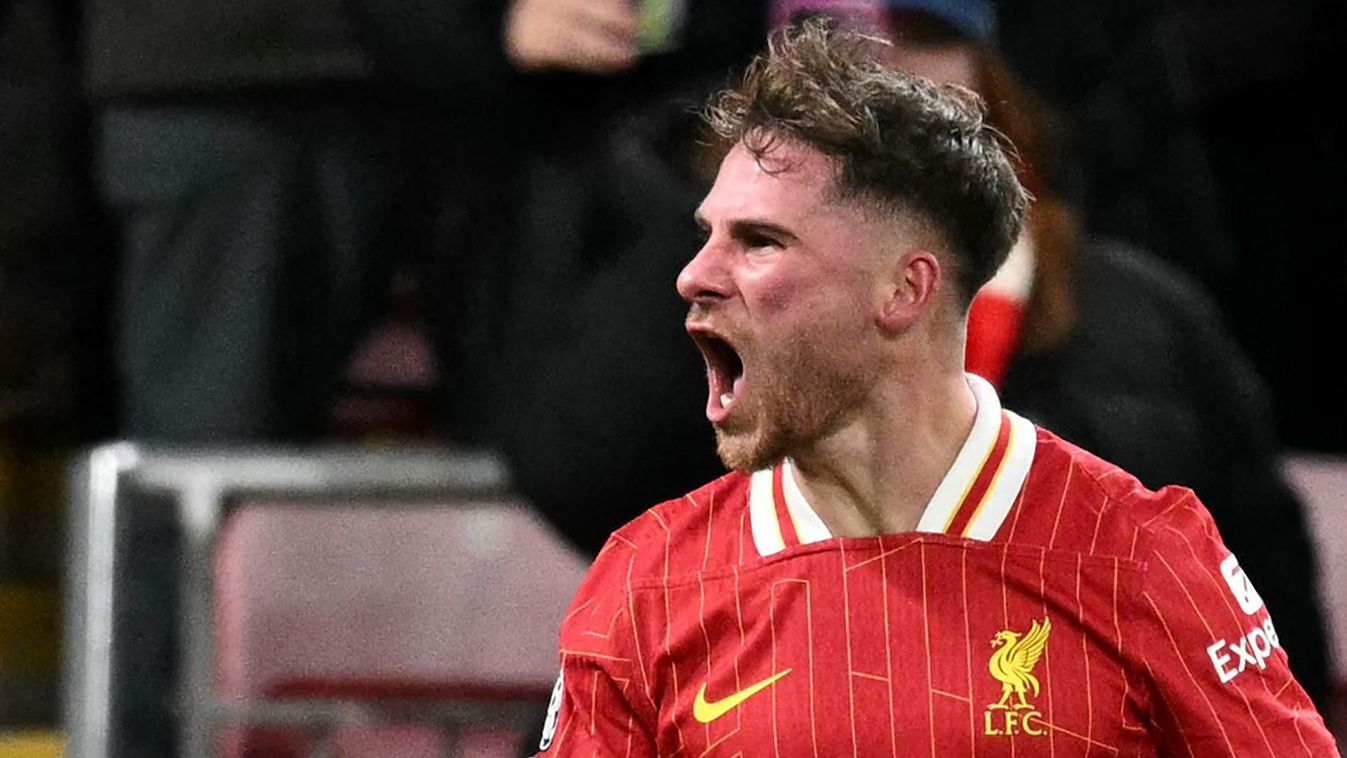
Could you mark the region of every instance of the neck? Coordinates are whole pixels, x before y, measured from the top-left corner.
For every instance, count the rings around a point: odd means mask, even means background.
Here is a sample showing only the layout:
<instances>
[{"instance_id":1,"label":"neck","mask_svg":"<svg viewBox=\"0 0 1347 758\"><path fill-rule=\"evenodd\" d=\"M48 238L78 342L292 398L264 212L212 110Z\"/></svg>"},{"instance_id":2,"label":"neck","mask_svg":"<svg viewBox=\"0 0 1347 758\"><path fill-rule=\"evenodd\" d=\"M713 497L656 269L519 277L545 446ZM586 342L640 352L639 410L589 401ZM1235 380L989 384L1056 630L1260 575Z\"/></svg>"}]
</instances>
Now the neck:
<instances>
[{"instance_id":1,"label":"neck","mask_svg":"<svg viewBox=\"0 0 1347 758\"><path fill-rule=\"evenodd\" d=\"M916 376L894 377L878 384L866 403L845 425L808 447L791 453L799 486L833 536L870 536L915 530L925 508L965 442L976 417L976 400L961 370Z\"/></svg>"}]
</instances>

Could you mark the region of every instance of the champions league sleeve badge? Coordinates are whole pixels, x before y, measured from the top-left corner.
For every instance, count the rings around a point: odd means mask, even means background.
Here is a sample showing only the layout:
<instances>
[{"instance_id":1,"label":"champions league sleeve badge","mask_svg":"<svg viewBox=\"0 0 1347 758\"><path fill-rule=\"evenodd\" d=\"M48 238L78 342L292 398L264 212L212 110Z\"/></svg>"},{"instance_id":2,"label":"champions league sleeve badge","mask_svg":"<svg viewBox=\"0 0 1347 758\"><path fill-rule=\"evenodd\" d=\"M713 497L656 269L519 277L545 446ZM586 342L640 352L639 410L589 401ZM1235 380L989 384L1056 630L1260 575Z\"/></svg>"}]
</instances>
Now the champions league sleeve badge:
<instances>
[{"instance_id":1,"label":"champions league sleeve badge","mask_svg":"<svg viewBox=\"0 0 1347 758\"><path fill-rule=\"evenodd\" d=\"M551 694L544 725L539 745L539 752L546 752L553 743L559 720L559 716L563 699L564 687L564 670L558 676Z\"/></svg>"}]
</instances>

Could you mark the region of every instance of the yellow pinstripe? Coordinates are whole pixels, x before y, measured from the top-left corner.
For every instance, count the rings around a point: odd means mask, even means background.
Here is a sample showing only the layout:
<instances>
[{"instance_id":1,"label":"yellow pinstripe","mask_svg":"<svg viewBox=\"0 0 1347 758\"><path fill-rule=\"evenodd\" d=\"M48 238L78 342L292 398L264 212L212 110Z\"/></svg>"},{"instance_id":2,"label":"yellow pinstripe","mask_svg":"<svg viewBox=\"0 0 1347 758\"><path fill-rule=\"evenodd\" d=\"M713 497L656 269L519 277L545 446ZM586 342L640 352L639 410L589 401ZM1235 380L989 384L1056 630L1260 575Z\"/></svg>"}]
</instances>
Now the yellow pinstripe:
<instances>
[{"instance_id":1,"label":"yellow pinstripe","mask_svg":"<svg viewBox=\"0 0 1347 758\"><path fill-rule=\"evenodd\" d=\"M1044 688L1047 705L1048 720L1054 719L1054 692L1056 688L1052 685L1051 666L1053 655L1052 647L1046 647L1043 652L1042 664L1044 671ZM1045 569L1046 557L1046 550L1041 550L1039 566L1040 580L1039 596L1043 599L1042 606L1042 613L1045 619L1049 613L1046 601L1046 573ZM1052 731L1049 735L1049 755L1055 757L1055 746L1056 733Z\"/></svg>"},{"instance_id":2,"label":"yellow pinstripe","mask_svg":"<svg viewBox=\"0 0 1347 758\"><path fill-rule=\"evenodd\" d=\"M1089 549L1089 554L1094 554L1104 514L1110 502L1109 498L1105 495L1104 502L1098 507L1096 522L1092 536Z\"/></svg>"},{"instance_id":3,"label":"yellow pinstripe","mask_svg":"<svg viewBox=\"0 0 1347 758\"><path fill-rule=\"evenodd\" d=\"M886 692L888 699L889 728L892 755L897 757L896 742L896 732L894 706L892 659L892 640L888 606L889 586L887 575L887 561L880 561L881 579L881 603L884 631L884 643L887 685Z\"/></svg>"},{"instance_id":4,"label":"yellow pinstripe","mask_svg":"<svg viewBox=\"0 0 1347 758\"><path fill-rule=\"evenodd\" d=\"M932 673L930 639L930 621L928 601L928 594L929 590L926 563L925 546L923 542L918 550L921 561L922 601L922 610L924 633L923 638L925 653L926 682L928 695L928 729L931 736L931 757L935 758L936 752L934 713L934 702L931 690L933 686Z\"/></svg>"},{"instance_id":5,"label":"yellow pinstripe","mask_svg":"<svg viewBox=\"0 0 1347 758\"><path fill-rule=\"evenodd\" d=\"M1212 714L1214 720L1221 732L1231 756L1238 756L1225 729L1224 723L1220 720L1219 713L1207 695L1205 689L1199 685L1175 639L1169 626L1158 606L1148 593L1142 593L1161 622L1162 627L1175 655L1179 660L1190 681L1206 703ZM1179 729L1183 733L1181 725Z\"/></svg>"},{"instance_id":6,"label":"yellow pinstripe","mask_svg":"<svg viewBox=\"0 0 1347 758\"><path fill-rule=\"evenodd\" d=\"M1048 544L1049 549L1054 548L1061 516L1064 509L1064 505L1076 467L1074 459L1069 462L1066 480L1062 491Z\"/></svg>"},{"instance_id":7,"label":"yellow pinstripe","mask_svg":"<svg viewBox=\"0 0 1347 758\"><path fill-rule=\"evenodd\" d=\"M1197 758L1191 746L1188 742L1187 734L1180 728L1179 735L1187 754L1191 758ZM1150 680L1155 680L1155 676L1148 659L1142 659ZM1174 711L1174 710L1163 690L1159 690L1159 696L1169 710ZM1233 751L1230 755L1234 756Z\"/></svg>"},{"instance_id":8,"label":"yellow pinstripe","mask_svg":"<svg viewBox=\"0 0 1347 758\"><path fill-rule=\"evenodd\" d=\"M1213 640L1218 638L1205 614L1197 603L1187 585L1177 573L1164 555L1157 551L1155 555L1163 565L1174 581L1182 590L1184 595L1192 609L1200 620L1208 636ZM1250 717L1257 727L1270 756L1275 755L1273 749L1256 717L1254 710L1247 696L1241 688L1235 687L1241 698ZM1266 689L1266 681L1263 685Z\"/></svg>"},{"instance_id":9,"label":"yellow pinstripe","mask_svg":"<svg viewBox=\"0 0 1347 758\"><path fill-rule=\"evenodd\" d=\"M1178 536L1185 544L1194 563L1201 568L1216 589L1216 594L1221 597L1231 621L1237 628L1240 624L1239 618L1231 604L1231 597L1228 593L1224 580L1218 579L1210 569L1207 563L1199 558L1194 547L1183 532L1169 526L1168 531ZM1265 692L1271 694L1271 687L1265 676L1260 676L1259 679L1263 685ZM1265 742L1268 743L1266 735L1263 731L1261 724L1257 724ZM1245 704L1249 705L1246 697ZM1252 716L1252 709L1250 705L1250 712Z\"/></svg>"},{"instance_id":10,"label":"yellow pinstripe","mask_svg":"<svg viewBox=\"0 0 1347 758\"><path fill-rule=\"evenodd\" d=\"M976 729L975 712L973 703L972 662L970 653L971 643L970 615L968 606L967 567L968 551L961 551L961 598L962 602L965 637L965 643L964 647L966 668L966 681L969 706L968 710L969 718L968 724L970 748L970 755L976 758Z\"/></svg>"},{"instance_id":11,"label":"yellow pinstripe","mask_svg":"<svg viewBox=\"0 0 1347 758\"><path fill-rule=\"evenodd\" d=\"M936 688L932 688L932 692L937 695L939 695L962 702L971 704L972 700L970 698Z\"/></svg>"},{"instance_id":12,"label":"yellow pinstripe","mask_svg":"<svg viewBox=\"0 0 1347 758\"><path fill-rule=\"evenodd\" d=\"M1088 638L1087 634L1082 633L1081 651L1085 669L1085 674L1087 706L1087 728L1086 732L1087 746L1085 758L1088 758L1090 746L1094 746L1093 731L1094 711L1092 699L1092 687ZM1081 587L1083 570L1081 554L1077 554L1076 585L1076 601L1078 613L1078 625L1084 630L1084 609L1081 598Z\"/></svg>"},{"instance_id":13,"label":"yellow pinstripe","mask_svg":"<svg viewBox=\"0 0 1347 758\"><path fill-rule=\"evenodd\" d=\"M844 629L846 641L846 658L848 671L854 670L854 666L850 622L849 584L848 579L849 570L846 563L846 542L840 544L840 561L844 606ZM848 714L852 740L853 758L859 758L859 744L856 732L854 694L854 685L852 677L848 676L847 682L848 696Z\"/></svg>"}]
</instances>

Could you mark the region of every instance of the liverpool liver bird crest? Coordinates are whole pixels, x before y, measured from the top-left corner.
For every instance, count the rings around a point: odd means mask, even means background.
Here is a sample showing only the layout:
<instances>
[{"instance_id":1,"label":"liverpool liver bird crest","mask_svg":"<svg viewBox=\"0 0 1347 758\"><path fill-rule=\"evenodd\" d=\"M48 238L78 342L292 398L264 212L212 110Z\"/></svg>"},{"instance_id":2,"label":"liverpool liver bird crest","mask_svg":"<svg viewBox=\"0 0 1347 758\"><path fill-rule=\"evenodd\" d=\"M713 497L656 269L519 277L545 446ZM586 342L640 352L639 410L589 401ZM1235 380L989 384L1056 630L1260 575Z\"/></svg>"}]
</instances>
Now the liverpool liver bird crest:
<instances>
[{"instance_id":1,"label":"liverpool liver bird crest","mask_svg":"<svg viewBox=\"0 0 1347 758\"><path fill-rule=\"evenodd\" d=\"M988 708L1034 708L1032 704L1026 701L1026 690L1030 690L1033 696L1037 697L1040 691L1040 684L1032 672L1043 654L1051 628L1050 620L1045 617L1041 623L1032 620L1030 629L1022 635L1008 630L998 632L991 641L992 648L997 648L990 659L989 666L991 675L1002 683L1003 688L1000 700ZM1009 702L1013 693L1019 701L1012 706Z\"/></svg>"}]
</instances>

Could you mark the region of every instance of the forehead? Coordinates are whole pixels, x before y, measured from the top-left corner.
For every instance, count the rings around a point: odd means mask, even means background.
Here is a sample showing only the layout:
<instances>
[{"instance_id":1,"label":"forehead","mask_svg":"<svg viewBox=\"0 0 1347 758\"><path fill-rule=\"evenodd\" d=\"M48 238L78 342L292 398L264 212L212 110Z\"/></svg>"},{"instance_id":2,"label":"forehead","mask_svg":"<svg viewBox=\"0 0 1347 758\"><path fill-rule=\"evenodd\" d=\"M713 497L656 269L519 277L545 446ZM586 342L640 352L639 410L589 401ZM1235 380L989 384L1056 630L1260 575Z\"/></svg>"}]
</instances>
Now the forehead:
<instances>
[{"instance_id":1,"label":"forehead","mask_svg":"<svg viewBox=\"0 0 1347 758\"><path fill-rule=\"evenodd\" d=\"M741 143L735 145L722 162L715 184L698 210L698 216L706 220L753 218L770 219L781 222L797 221L823 206L835 180L835 162L816 149L791 141L781 141L759 159Z\"/></svg>"}]
</instances>

